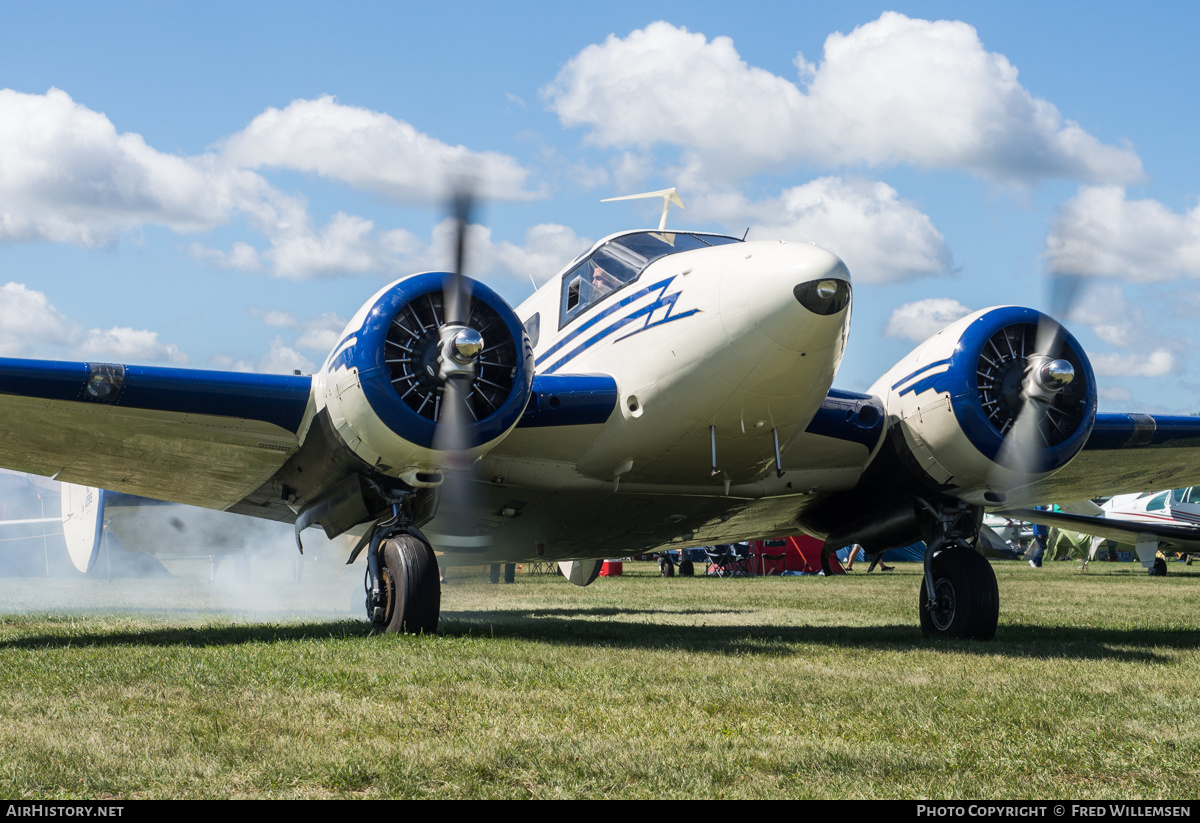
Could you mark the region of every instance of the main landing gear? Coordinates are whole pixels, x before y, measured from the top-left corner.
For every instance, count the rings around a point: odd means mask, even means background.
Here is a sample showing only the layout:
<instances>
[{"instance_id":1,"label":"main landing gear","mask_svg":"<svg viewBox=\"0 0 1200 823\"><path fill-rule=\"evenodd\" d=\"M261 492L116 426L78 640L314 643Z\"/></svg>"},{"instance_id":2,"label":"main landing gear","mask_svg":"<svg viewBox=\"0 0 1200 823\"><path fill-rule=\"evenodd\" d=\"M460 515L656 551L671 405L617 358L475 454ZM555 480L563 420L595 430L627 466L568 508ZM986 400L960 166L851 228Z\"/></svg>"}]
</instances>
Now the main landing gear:
<instances>
[{"instance_id":1,"label":"main landing gear","mask_svg":"<svg viewBox=\"0 0 1200 823\"><path fill-rule=\"evenodd\" d=\"M927 584L923 581L919 598L920 622L923 635L927 637L965 638L985 640L993 638L997 628L999 604L996 578L989 562L970 547L954 547L938 551L931 559L934 599L930 598Z\"/></svg>"},{"instance_id":2,"label":"main landing gear","mask_svg":"<svg viewBox=\"0 0 1200 823\"><path fill-rule=\"evenodd\" d=\"M376 629L385 632L401 632L413 634L436 634L440 609L440 581L437 561L431 545L413 531L372 539L365 581L367 615Z\"/></svg>"},{"instance_id":3,"label":"main landing gear","mask_svg":"<svg viewBox=\"0 0 1200 823\"><path fill-rule=\"evenodd\" d=\"M972 547L967 538L977 541L981 513L962 504L946 506L939 510L924 504L936 523L933 537L928 541L924 563L924 575L919 597L919 610L922 633L927 637L988 640L994 637L998 624L999 602L997 582L990 563Z\"/></svg>"}]
</instances>

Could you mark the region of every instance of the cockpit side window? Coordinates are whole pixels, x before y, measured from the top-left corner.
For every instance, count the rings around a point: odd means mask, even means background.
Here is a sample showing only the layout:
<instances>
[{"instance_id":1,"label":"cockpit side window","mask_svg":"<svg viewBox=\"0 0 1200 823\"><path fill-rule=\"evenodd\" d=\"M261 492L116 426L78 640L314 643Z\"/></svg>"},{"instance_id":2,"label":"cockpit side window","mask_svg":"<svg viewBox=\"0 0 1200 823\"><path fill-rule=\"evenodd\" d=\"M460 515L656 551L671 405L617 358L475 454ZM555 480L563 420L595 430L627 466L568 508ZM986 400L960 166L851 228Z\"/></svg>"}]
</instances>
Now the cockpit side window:
<instances>
[{"instance_id":1,"label":"cockpit side window","mask_svg":"<svg viewBox=\"0 0 1200 823\"><path fill-rule=\"evenodd\" d=\"M590 274L590 261L585 261L564 276L563 285L562 315L560 325L564 325L584 310L592 301L592 290Z\"/></svg>"},{"instance_id":2,"label":"cockpit side window","mask_svg":"<svg viewBox=\"0 0 1200 823\"><path fill-rule=\"evenodd\" d=\"M637 279L649 264L662 257L679 252L739 242L736 238L713 235L694 235L685 233L639 232L614 238L593 250L590 256L563 276L563 290L560 329L588 308Z\"/></svg>"}]
</instances>

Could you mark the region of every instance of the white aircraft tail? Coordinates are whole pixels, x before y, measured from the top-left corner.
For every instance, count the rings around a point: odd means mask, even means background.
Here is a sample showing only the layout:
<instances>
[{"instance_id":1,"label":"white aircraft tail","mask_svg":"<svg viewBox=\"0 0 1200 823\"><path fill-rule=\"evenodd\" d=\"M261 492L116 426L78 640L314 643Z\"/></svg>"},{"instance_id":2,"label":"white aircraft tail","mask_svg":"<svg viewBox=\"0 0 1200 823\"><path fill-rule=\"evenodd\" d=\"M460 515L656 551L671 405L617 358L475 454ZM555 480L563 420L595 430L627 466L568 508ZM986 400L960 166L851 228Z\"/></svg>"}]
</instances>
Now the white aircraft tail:
<instances>
[{"instance_id":1,"label":"white aircraft tail","mask_svg":"<svg viewBox=\"0 0 1200 823\"><path fill-rule=\"evenodd\" d=\"M85 573L89 571L97 558L102 537L105 498L103 489L63 483L61 498L63 532L71 562L78 570Z\"/></svg>"}]
</instances>

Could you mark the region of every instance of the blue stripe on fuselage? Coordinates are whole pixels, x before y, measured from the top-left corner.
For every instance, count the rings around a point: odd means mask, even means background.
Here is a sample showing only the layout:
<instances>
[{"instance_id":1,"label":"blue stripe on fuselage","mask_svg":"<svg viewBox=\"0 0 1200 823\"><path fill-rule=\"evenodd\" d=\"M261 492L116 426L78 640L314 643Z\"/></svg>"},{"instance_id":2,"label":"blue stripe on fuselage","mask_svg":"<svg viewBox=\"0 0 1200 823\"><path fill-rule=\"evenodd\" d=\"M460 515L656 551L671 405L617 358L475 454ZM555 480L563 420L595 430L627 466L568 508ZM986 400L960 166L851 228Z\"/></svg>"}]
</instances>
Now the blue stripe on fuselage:
<instances>
[{"instance_id":1,"label":"blue stripe on fuselage","mask_svg":"<svg viewBox=\"0 0 1200 823\"><path fill-rule=\"evenodd\" d=\"M664 294L675 278L674 275L655 283L625 298L595 315L553 345L537 359L537 365L541 366L585 333L622 309L657 291L659 295L653 301L628 315L620 317L573 348L547 368L539 370L540 374L552 374L588 348L640 318L646 318L643 326L619 338L623 339L655 327L696 314L700 309L693 309L677 314L671 314L681 292L675 292L669 295ZM665 306L667 310L666 315L657 321L651 322L653 312Z\"/></svg>"}]
</instances>

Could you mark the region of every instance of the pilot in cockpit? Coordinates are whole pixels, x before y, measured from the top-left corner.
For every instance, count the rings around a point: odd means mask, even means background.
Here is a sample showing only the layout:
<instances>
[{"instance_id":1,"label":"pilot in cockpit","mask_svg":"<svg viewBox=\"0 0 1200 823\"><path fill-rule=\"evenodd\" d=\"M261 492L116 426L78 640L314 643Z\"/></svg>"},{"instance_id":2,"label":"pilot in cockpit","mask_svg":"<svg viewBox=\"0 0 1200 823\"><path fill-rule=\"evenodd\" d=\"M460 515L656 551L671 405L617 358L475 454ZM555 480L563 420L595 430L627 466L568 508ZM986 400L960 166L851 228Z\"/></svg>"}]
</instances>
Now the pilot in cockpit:
<instances>
[{"instance_id":1,"label":"pilot in cockpit","mask_svg":"<svg viewBox=\"0 0 1200 823\"><path fill-rule=\"evenodd\" d=\"M599 300L623 284L619 279L606 271L593 259L590 263L592 269L591 274L591 284L593 288L592 301Z\"/></svg>"}]
</instances>

